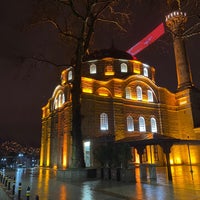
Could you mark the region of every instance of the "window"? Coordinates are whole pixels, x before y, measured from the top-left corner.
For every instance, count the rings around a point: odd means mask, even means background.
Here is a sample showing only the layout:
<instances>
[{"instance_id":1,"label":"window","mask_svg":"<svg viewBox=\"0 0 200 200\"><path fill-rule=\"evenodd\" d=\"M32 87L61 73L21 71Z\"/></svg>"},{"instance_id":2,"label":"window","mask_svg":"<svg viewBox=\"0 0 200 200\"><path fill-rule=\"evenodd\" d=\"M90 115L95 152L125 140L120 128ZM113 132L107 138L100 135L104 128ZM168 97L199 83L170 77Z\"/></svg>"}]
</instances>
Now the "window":
<instances>
[{"instance_id":1,"label":"window","mask_svg":"<svg viewBox=\"0 0 200 200\"><path fill-rule=\"evenodd\" d=\"M132 97L131 92L131 88L130 87L126 87L125 90L126 95L126 99L131 99Z\"/></svg>"},{"instance_id":2,"label":"window","mask_svg":"<svg viewBox=\"0 0 200 200\"><path fill-rule=\"evenodd\" d=\"M57 109L58 107L58 99L56 97L54 100L54 108Z\"/></svg>"},{"instance_id":3,"label":"window","mask_svg":"<svg viewBox=\"0 0 200 200\"><path fill-rule=\"evenodd\" d=\"M90 159L91 161L90 156L90 141L85 141L84 144L84 158L86 167L90 167Z\"/></svg>"},{"instance_id":4,"label":"window","mask_svg":"<svg viewBox=\"0 0 200 200\"><path fill-rule=\"evenodd\" d=\"M54 108L56 109L60 107L64 104L65 100L65 97L63 92L62 91L58 93L54 100Z\"/></svg>"},{"instance_id":5,"label":"window","mask_svg":"<svg viewBox=\"0 0 200 200\"><path fill-rule=\"evenodd\" d=\"M153 94L151 90L147 90L148 102L153 102Z\"/></svg>"},{"instance_id":6,"label":"window","mask_svg":"<svg viewBox=\"0 0 200 200\"><path fill-rule=\"evenodd\" d=\"M71 69L68 73L68 81L72 80L72 72Z\"/></svg>"},{"instance_id":7,"label":"window","mask_svg":"<svg viewBox=\"0 0 200 200\"><path fill-rule=\"evenodd\" d=\"M108 117L106 113L101 113L100 118L100 130L108 130Z\"/></svg>"},{"instance_id":8,"label":"window","mask_svg":"<svg viewBox=\"0 0 200 200\"><path fill-rule=\"evenodd\" d=\"M146 130L145 119L143 117L139 117L139 131L141 132L145 132Z\"/></svg>"},{"instance_id":9,"label":"window","mask_svg":"<svg viewBox=\"0 0 200 200\"><path fill-rule=\"evenodd\" d=\"M137 96L137 100L142 100L142 88L139 86L137 86L136 89Z\"/></svg>"},{"instance_id":10,"label":"window","mask_svg":"<svg viewBox=\"0 0 200 200\"><path fill-rule=\"evenodd\" d=\"M130 131L128 132L134 131L134 124L132 116L129 115L127 118L127 131Z\"/></svg>"},{"instance_id":11,"label":"window","mask_svg":"<svg viewBox=\"0 0 200 200\"><path fill-rule=\"evenodd\" d=\"M157 126L156 119L152 117L150 120L151 124L151 132L153 133L157 133Z\"/></svg>"},{"instance_id":12,"label":"window","mask_svg":"<svg viewBox=\"0 0 200 200\"><path fill-rule=\"evenodd\" d=\"M96 74L96 65L95 64L91 64L90 67L90 74Z\"/></svg>"},{"instance_id":13,"label":"window","mask_svg":"<svg viewBox=\"0 0 200 200\"><path fill-rule=\"evenodd\" d=\"M62 96L61 92L58 96L58 107L61 107L62 103Z\"/></svg>"},{"instance_id":14,"label":"window","mask_svg":"<svg viewBox=\"0 0 200 200\"><path fill-rule=\"evenodd\" d=\"M143 68L143 75L147 77L148 77L148 70L145 66L145 68Z\"/></svg>"},{"instance_id":15,"label":"window","mask_svg":"<svg viewBox=\"0 0 200 200\"><path fill-rule=\"evenodd\" d=\"M105 75L114 75L113 66L111 65L107 65L105 69Z\"/></svg>"},{"instance_id":16,"label":"window","mask_svg":"<svg viewBox=\"0 0 200 200\"><path fill-rule=\"evenodd\" d=\"M127 65L126 63L121 63L121 72L125 72L126 74L127 70L128 72Z\"/></svg>"},{"instance_id":17,"label":"window","mask_svg":"<svg viewBox=\"0 0 200 200\"><path fill-rule=\"evenodd\" d=\"M63 92L62 97L62 105L65 101L65 96Z\"/></svg>"}]
</instances>

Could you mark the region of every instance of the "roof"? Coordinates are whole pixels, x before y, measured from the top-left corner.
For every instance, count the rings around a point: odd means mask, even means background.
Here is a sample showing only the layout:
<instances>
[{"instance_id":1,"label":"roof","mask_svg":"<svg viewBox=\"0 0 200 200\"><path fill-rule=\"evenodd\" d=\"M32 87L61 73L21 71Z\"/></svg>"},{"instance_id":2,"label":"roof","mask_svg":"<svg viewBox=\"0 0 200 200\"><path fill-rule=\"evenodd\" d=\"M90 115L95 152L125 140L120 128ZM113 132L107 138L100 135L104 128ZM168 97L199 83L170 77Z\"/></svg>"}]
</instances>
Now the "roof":
<instances>
[{"instance_id":1,"label":"roof","mask_svg":"<svg viewBox=\"0 0 200 200\"><path fill-rule=\"evenodd\" d=\"M177 143L181 140L173 137L167 136L161 134L151 133L142 133L140 134L136 134L136 135L131 137L127 137L117 141L117 143L127 143L131 146L144 145L153 145L160 144L164 142L171 143Z\"/></svg>"},{"instance_id":2,"label":"roof","mask_svg":"<svg viewBox=\"0 0 200 200\"><path fill-rule=\"evenodd\" d=\"M84 57L84 61L94 60L98 59L96 60L102 59L108 57L114 58L117 59L122 59L131 60L133 59L131 55L128 53L124 51L116 49L112 47L113 48L108 49L104 49L96 51L93 52Z\"/></svg>"}]
</instances>

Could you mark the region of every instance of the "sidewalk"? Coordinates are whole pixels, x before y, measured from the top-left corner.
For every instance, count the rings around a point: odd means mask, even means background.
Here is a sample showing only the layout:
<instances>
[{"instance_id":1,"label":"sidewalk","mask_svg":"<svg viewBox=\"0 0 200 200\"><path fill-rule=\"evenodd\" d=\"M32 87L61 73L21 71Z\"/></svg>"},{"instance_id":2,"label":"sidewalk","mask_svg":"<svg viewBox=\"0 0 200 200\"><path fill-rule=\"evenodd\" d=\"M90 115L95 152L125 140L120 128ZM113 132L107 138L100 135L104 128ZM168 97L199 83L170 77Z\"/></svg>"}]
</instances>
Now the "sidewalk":
<instances>
[{"instance_id":1,"label":"sidewalk","mask_svg":"<svg viewBox=\"0 0 200 200\"><path fill-rule=\"evenodd\" d=\"M166 168L157 168L157 181L150 181L149 176L146 181L141 182L139 176L138 169L136 169L136 183L128 183L106 180L93 180L80 182L66 181L57 180L55 176L55 171L50 170L46 169L46 170L39 169L39 171L18 171L16 174L16 192L15 199L17 199L17 187L19 182L23 183L22 184L22 199L25 200L25 191L28 185L31 189L31 193L30 200L35 200L35 196L39 194L40 200L118 200L122 199L127 200L200 200L200 166L193 166L193 173L190 173L190 170L188 166L177 166L172 168L173 182L168 182L166 178ZM3 192L0 186L0 200L11 200L5 196L5 187Z\"/></svg>"},{"instance_id":2,"label":"sidewalk","mask_svg":"<svg viewBox=\"0 0 200 200\"><path fill-rule=\"evenodd\" d=\"M3 190L3 186L4 185L0 184L0 200L10 200L10 199L6 193L5 188Z\"/></svg>"}]
</instances>

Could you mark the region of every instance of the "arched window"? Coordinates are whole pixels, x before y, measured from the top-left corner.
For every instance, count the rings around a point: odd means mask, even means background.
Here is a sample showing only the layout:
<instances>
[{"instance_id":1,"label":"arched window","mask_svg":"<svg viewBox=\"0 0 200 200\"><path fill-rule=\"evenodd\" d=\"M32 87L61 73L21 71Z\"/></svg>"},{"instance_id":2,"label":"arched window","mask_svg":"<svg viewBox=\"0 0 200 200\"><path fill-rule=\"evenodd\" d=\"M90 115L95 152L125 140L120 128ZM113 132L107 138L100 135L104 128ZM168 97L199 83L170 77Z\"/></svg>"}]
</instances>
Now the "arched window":
<instances>
[{"instance_id":1,"label":"arched window","mask_svg":"<svg viewBox=\"0 0 200 200\"><path fill-rule=\"evenodd\" d=\"M62 96L61 92L58 96L58 107L61 107L62 103Z\"/></svg>"},{"instance_id":2,"label":"arched window","mask_svg":"<svg viewBox=\"0 0 200 200\"><path fill-rule=\"evenodd\" d=\"M59 95L58 93L54 100L54 108L56 109L60 107L64 104L65 100L65 97L63 92L61 92L63 91L59 92Z\"/></svg>"},{"instance_id":3,"label":"arched window","mask_svg":"<svg viewBox=\"0 0 200 200\"><path fill-rule=\"evenodd\" d=\"M130 87L126 87L125 90L126 95L126 99L131 99L132 97L131 92L131 88Z\"/></svg>"},{"instance_id":4,"label":"arched window","mask_svg":"<svg viewBox=\"0 0 200 200\"><path fill-rule=\"evenodd\" d=\"M58 107L58 99L56 97L54 100L54 108L57 109Z\"/></svg>"},{"instance_id":5,"label":"arched window","mask_svg":"<svg viewBox=\"0 0 200 200\"><path fill-rule=\"evenodd\" d=\"M121 63L121 72L125 72L126 74L127 70L128 72L127 65L126 63Z\"/></svg>"},{"instance_id":6,"label":"arched window","mask_svg":"<svg viewBox=\"0 0 200 200\"><path fill-rule=\"evenodd\" d=\"M100 116L100 130L108 130L108 115L105 113L101 113Z\"/></svg>"},{"instance_id":7,"label":"arched window","mask_svg":"<svg viewBox=\"0 0 200 200\"><path fill-rule=\"evenodd\" d=\"M108 64L105 68L105 75L114 75L115 74L113 70L113 66L110 64Z\"/></svg>"},{"instance_id":8,"label":"arched window","mask_svg":"<svg viewBox=\"0 0 200 200\"><path fill-rule=\"evenodd\" d=\"M143 75L147 77L148 77L148 70L145 66L145 68L143 68Z\"/></svg>"},{"instance_id":9,"label":"arched window","mask_svg":"<svg viewBox=\"0 0 200 200\"><path fill-rule=\"evenodd\" d=\"M137 96L137 100L142 100L142 88L139 86L137 86L136 89Z\"/></svg>"},{"instance_id":10,"label":"arched window","mask_svg":"<svg viewBox=\"0 0 200 200\"><path fill-rule=\"evenodd\" d=\"M141 132L145 132L146 130L145 120L144 117L139 117L139 131Z\"/></svg>"},{"instance_id":11,"label":"arched window","mask_svg":"<svg viewBox=\"0 0 200 200\"><path fill-rule=\"evenodd\" d=\"M127 118L127 131L130 131L128 132L134 131L134 124L132 116L129 115Z\"/></svg>"},{"instance_id":12,"label":"arched window","mask_svg":"<svg viewBox=\"0 0 200 200\"><path fill-rule=\"evenodd\" d=\"M68 81L72 80L72 72L71 69L68 73Z\"/></svg>"},{"instance_id":13,"label":"arched window","mask_svg":"<svg viewBox=\"0 0 200 200\"><path fill-rule=\"evenodd\" d=\"M62 105L65 101L65 96L63 92L62 95Z\"/></svg>"},{"instance_id":14,"label":"arched window","mask_svg":"<svg viewBox=\"0 0 200 200\"><path fill-rule=\"evenodd\" d=\"M153 133L157 133L157 126L156 119L152 117L150 120L151 124L151 132Z\"/></svg>"},{"instance_id":15,"label":"arched window","mask_svg":"<svg viewBox=\"0 0 200 200\"><path fill-rule=\"evenodd\" d=\"M153 102L153 94L151 90L147 90L148 102Z\"/></svg>"},{"instance_id":16,"label":"arched window","mask_svg":"<svg viewBox=\"0 0 200 200\"><path fill-rule=\"evenodd\" d=\"M91 64L90 67L90 74L96 74L96 65L95 64Z\"/></svg>"}]
</instances>

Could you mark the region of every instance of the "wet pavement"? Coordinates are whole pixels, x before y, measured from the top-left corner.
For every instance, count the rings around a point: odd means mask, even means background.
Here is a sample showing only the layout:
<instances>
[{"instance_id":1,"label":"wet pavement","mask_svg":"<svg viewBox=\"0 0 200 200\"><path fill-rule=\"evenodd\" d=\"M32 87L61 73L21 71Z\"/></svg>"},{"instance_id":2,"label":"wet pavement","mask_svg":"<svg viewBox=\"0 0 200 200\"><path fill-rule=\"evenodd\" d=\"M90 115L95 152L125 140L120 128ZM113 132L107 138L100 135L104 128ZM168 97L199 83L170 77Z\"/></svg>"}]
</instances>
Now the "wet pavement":
<instances>
[{"instance_id":1,"label":"wet pavement","mask_svg":"<svg viewBox=\"0 0 200 200\"><path fill-rule=\"evenodd\" d=\"M45 169L18 169L16 173L7 171L6 174L16 177L16 182L15 195L11 196L11 191L8 191L4 184L0 183L0 200L9 200L11 199L18 200L18 187L19 183L22 183L21 199L26 200L26 191L27 187L31 187L29 200L35 200L37 194L40 200L118 200L122 199L135 200L200 200L200 166L192 166L193 173L191 173L191 168L188 166L171 166L173 181L171 182L167 181L166 167L157 167L157 180L151 181L148 176L146 181L141 181L139 175L139 168L136 168L136 183L128 183L106 180L94 180L78 182L66 181L57 180L55 175L56 171Z\"/></svg>"}]
</instances>

